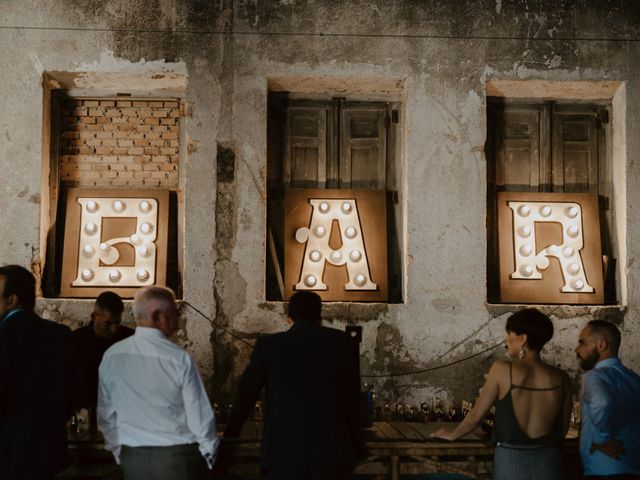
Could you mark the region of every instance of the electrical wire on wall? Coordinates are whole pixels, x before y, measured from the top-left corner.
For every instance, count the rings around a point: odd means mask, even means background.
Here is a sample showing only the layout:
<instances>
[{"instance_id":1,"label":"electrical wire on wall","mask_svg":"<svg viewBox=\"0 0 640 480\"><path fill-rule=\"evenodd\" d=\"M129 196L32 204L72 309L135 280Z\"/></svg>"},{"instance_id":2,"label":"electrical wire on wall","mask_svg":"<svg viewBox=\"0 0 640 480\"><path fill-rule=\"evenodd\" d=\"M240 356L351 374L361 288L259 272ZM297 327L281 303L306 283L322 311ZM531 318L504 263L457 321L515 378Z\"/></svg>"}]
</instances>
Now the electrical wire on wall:
<instances>
[{"instance_id":1,"label":"electrical wire on wall","mask_svg":"<svg viewBox=\"0 0 640 480\"><path fill-rule=\"evenodd\" d=\"M391 372L380 374L361 374L361 378L388 378L421 374L450 367L459 364L493 350L505 344L503 340L498 343L475 353L460 359L444 364L427 368L401 372ZM227 328L223 327L203 313L187 301L183 299L182 303L188 306L197 313L207 320L211 325L232 337L232 338L241 342L253 349L253 345L241 337L233 333ZM561 305L558 305L546 314L549 316Z\"/></svg>"}]
</instances>

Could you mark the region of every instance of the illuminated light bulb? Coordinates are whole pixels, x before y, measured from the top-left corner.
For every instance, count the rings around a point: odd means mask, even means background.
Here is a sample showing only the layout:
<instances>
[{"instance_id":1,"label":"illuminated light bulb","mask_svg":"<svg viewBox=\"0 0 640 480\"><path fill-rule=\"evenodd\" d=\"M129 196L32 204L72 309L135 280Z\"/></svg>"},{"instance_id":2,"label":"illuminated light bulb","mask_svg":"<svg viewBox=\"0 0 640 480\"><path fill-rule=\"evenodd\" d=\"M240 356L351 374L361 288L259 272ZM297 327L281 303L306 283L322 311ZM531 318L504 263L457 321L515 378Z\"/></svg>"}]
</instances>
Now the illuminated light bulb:
<instances>
[{"instance_id":1,"label":"illuminated light bulb","mask_svg":"<svg viewBox=\"0 0 640 480\"><path fill-rule=\"evenodd\" d=\"M148 213L151 209L151 204L147 201L142 201L139 206L141 212L146 213Z\"/></svg>"},{"instance_id":2,"label":"illuminated light bulb","mask_svg":"<svg viewBox=\"0 0 640 480\"><path fill-rule=\"evenodd\" d=\"M568 246L563 249L563 255L568 258L573 256L574 252L574 250L572 247Z\"/></svg>"},{"instance_id":3,"label":"illuminated light bulb","mask_svg":"<svg viewBox=\"0 0 640 480\"><path fill-rule=\"evenodd\" d=\"M532 275L534 271L532 266L530 265L523 265L525 266L521 267L521 274L524 276L528 277Z\"/></svg>"},{"instance_id":4,"label":"illuminated light bulb","mask_svg":"<svg viewBox=\"0 0 640 480\"><path fill-rule=\"evenodd\" d=\"M351 260L355 262L359 261L362 257L362 255L360 251L356 249L355 249L353 250L352 250L349 256L350 256Z\"/></svg>"},{"instance_id":5,"label":"illuminated light bulb","mask_svg":"<svg viewBox=\"0 0 640 480\"><path fill-rule=\"evenodd\" d=\"M530 213L530 208L526 205L522 205L518 210L520 216L525 217L529 215Z\"/></svg>"},{"instance_id":6,"label":"illuminated light bulb","mask_svg":"<svg viewBox=\"0 0 640 480\"><path fill-rule=\"evenodd\" d=\"M132 234L130 237L130 242L135 245L135 244L139 243L140 239L140 237L136 234Z\"/></svg>"},{"instance_id":7,"label":"illuminated light bulb","mask_svg":"<svg viewBox=\"0 0 640 480\"><path fill-rule=\"evenodd\" d=\"M573 282L573 286L576 290L580 290L584 288L584 283L583 281L578 279Z\"/></svg>"},{"instance_id":8,"label":"illuminated light bulb","mask_svg":"<svg viewBox=\"0 0 640 480\"><path fill-rule=\"evenodd\" d=\"M320 237L324 236L326 233L326 229L321 225L320 225L316 227L314 231L317 236Z\"/></svg>"},{"instance_id":9,"label":"illuminated light bulb","mask_svg":"<svg viewBox=\"0 0 640 480\"><path fill-rule=\"evenodd\" d=\"M530 236L532 231L531 232L531 228L528 226L523 226L522 228L521 226L520 233L519 231L521 237L525 237L525 238Z\"/></svg>"},{"instance_id":10,"label":"illuminated light bulb","mask_svg":"<svg viewBox=\"0 0 640 480\"><path fill-rule=\"evenodd\" d=\"M574 218L578 215L579 211L575 206L573 206L566 209L566 216L568 216L570 218Z\"/></svg>"},{"instance_id":11,"label":"illuminated light bulb","mask_svg":"<svg viewBox=\"0 0 640 480\"><path fill-rule=\"evenodd\" d=\"M95 212L98 208L98 204L94 201L92 200L87 203L87 210L92 213Z\"/></svg>"},{"instance_id":12,"label":"illuminated light bulb","mask_svg":"<svg viewBox=\"0 0 640 480\"><path fill-rule=\"evenodd\" d=\"M571 237L577 237L579 233L579 230L577 226L573 225L567 228L567 234Z\"/></svg>"},{"instance_id":13,"label":"illuminated light bulb","mask_svg":"<svg viewBox=\"0 0 640 480\"><path fill-rule=\"evenodd\" d=\"M524 256L530 256L533 250L531 246L527 244L528 245L523 245L520 249L520 253Z\"/></svg>"},{"instance_id":14,"label":"illuminated light bulb","mask_svg":"<svg viewBox=\"0 0 640 480\"><path fill-rule=\"evenodd\" d=\"M579 264L575 263L571 263L568 267L568 271L572 274L575 275L580 271L580 267Z\"/></svg>"},{"instance_id":15,"label":"illuminated light bulb","mask_svg":"<svg viewBox=\"0 0 640 480\"><path fill-rule=\"evenodd\" d=\"M149 277L149 272L146 270L142 268L140 268L136 270L136 277L138 280L143 281L147 280Z\"/></svg>"},{"instance_id":16,"label":"illuminated light bulb","mask_svg":"<svg viewBox=\"0 0 640 480\"><path fill-rule=\"evenodd\" d=\"M85 232L90 235L96 234L97 228L96 224L90 222L85 225Z\"/></svg>"},{"instance_id":17,"label":"illuminated light bulb","mask_svg":"<svg viewBox=\"0 0 640 480\"><path fill-rule=\"evenodd\" d=\"M140 231L144 234L149 234L152 230L152 225L146 222L143 222L140 227Z\"/></svg>"},{"instance_id":18,"label":"illuminated light bulb","mask_svg":"<svg viewBox=\"0 0 640 480\"><path fill-rule=\"evenodd\" d=\"M320 260L322 258L322 254L317 250L313 250L312 252L311 250L309 257L312 261L316 262Z\"/></svg>"},{"instance_id":19,"label":"illuminated light bulb","mask_svg":"<svg viewBox=\"0 0 640 480\"><path fill-rule=\"evenodd\" d=\"M330 206L327 202L323 202L319 204L319 209L321 213L326 213L329 211L330 207Z\"/></svg>"},{"instance_id":20,"label":"illuminated light bulb","mask_svg":"<svg viewBox=\"0 0 640 480\"><path fill-rule=\"evenodd\" d=\"M305 279L305 283L307 286L312 287L316 285L317 281L316 277L313 275L308 275Z\"/></svg>"},{"instance_id":21,"label":"illuminated light bulb","mask_svg":"<svg viewBox=\"0 0 640 480\"><path fill-rule=\"evenodd\" d=\"M110 249L111 248L107 243L103 242L104 243L100 243L99 248L100 250L104 252L108 252Z\"/></svg>"},{"instance_id":22,"label":"illuminated light bulb","mask_svg":"<svg viewBox=\"0 0 640 480\"><path fill-rule=\"evenodd\" d=\"M118 212L122 212L125 208L125 203L119 200L117 200L113 202L113 207L114 211Z\"/></svg>"},{"instance_id":23,"label":"illuminated light bulb","mask_svg":"<svg viewBox=\"0 0 640 480\"><path fill-rule=\"evenodd\" d=\"M344 202L342 205L341 210L342 208L343 213L347 214L351 213L352 209L351 203L349 202Z\"/></svg>"},{"instance_id":24,"label":"illuminated light bulb","mask_svg":"<svg viewBox=\"0 0 640 480\"><path fill-rule=\"evenodd\" d=\"M81 273L81 276L83 280L88 281L92 279L93 278L93 274L92 270L88 269L84 269Z\"/></svg>"},{"instance_id":25,"label":"illuminated light bulb","mask_svg":"<svg viewBox=\"0 0 640 480\"><path fill-rule=\"evenodd\" d=\"M551 213L552 209L548 206L544 206L540 208L540 214L545 217L548 217Z\"/></svg>"},{"instance_id":26,"label":"illuminated light bulb","mask_svg":"<svg viewBox=\"0 0 640 480\"><path fill-rule=\"evenodd\" d=\"M138 254L142 256L143 257L145 257L149 255L149 251L147 247L143 246L139 246L137 249Z\"/></svg>"},{"instance_id":27,"label":"illuminated light bulb","mask_svg":"<svg viewBox=\"0 0 640 480\"><path fill-rule=\"evenodd\" d=\"M331 258L334 262L338 262L342 259L342 255L340 251L336 250L331 253Z\"/></svg>"},{"instance_id":28,"label":"illuminated light bulb","mask_svg":"<svg viewBox=\"0 0 640 480\"><path fill-rule=\"evenodd\" d=\"M547 248L547 252L553 255L558 255L558 247L555 245L553 245Z\"/></svg>"},{"instance_id":29,"label":"illuminated light bulb","mask_svg":"<svg viewBox=\"0 0 640 480\"><path fill-rule=\"evenodd\" d=\"M89 245L85 245L83 249L83 251L84 255L89 257L93 255L95 252L95 250L93 246Z\"/></svg>"},{"instance_id":30,"label":"illuminated light bulb","mask_svg":"<svg viewBox=\"0 0 640 480\"><path fill-rule=\"evenodd\" d=\"M366 280L366 277L362 274L357 274L354 280L356 284L361 286L365 284Z\"/></svg>"},{"instance_id":31,"label":"illuminated light bulb","mask_svg":"<svg viewBox=\"0 0 640 480\"><path fill-rule=\"evenodd\" d=\"M109 279L113 281L117 281L121 278L121 274L119 270L115 269L111 269L109 273Z\"/></svg>"},{"instance_id":32,"label":"illuminated light bulb","mask_svg":"<svg viewBox=\"0 0 640 480\"><path fill-rule=\"evenodd\" d=\"M357 231L354 226L350 226L346 228L345 232L345 236L348 238L353 238L357 235Z\"/></svg>"}]
</instances>

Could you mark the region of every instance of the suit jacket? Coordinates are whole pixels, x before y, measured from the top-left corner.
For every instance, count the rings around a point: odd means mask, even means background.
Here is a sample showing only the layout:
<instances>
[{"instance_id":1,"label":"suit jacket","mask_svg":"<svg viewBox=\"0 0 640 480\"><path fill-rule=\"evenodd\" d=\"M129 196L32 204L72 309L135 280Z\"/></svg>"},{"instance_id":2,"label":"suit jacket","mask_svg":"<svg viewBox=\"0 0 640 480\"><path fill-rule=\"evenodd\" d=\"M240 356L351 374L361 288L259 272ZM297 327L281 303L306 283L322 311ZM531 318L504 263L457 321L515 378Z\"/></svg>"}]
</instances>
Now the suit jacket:
<instances>
[{"instance_id":1,"label":"suit jacket","mask_svg":"<svg viewBox=\"0 0 640 480\"><path fill-rule=\"evenodd\" d=\"M75 410L77 397L80 393L79 373L69 328L41 318L31 312L21 311L6 319L0 320L0 477L4 480L27 480L51 477L67 466L66 422Z\"/></svg>"},{"instance_id":2,"label":"suit jacket","mask_svg":"<svg viewBox=\"0 0 640 480\"><path fill-rule=\"evenodd\" d=\"M249 364L239 381L239 398L233 410L225 432L225 438L237 437L249 414L253 409L262 388L266 387L261 453L261 466L265 468L350 469L361 452L359 429L359 376L355 346L344 332L299 320L288 331L258 338Z\"/></svg>"},{"instance_id":3,"label":"suit jacket","mask_svg":"<svg viewBox=\"0 0 640 480\"><path fill-rule=\"evenodd\" d=\"M93 329L93 321L87 325L72 332L72 336L78 357L79 363L83 378L84 389L81 405L88 408L96 408L97 404L98 380L98 370L104 354L106 350L116 343L134 334L134 330L125 326L120 326L118 330L112 338L108 339L101 338L96 336Z\"/></svg>"}]
</instances>

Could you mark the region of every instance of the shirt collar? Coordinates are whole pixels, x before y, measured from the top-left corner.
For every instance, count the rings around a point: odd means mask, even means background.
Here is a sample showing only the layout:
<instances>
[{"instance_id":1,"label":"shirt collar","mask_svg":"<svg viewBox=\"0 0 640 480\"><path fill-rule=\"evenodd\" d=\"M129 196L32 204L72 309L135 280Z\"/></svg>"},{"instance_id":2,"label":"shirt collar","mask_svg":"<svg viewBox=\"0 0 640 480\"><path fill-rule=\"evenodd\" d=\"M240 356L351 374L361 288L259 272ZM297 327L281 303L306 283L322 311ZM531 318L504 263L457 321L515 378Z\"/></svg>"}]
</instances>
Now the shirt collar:
<instances>
[{"instance_id":1,"label":"shirt collar","mask_svg":"<svg viewBox=\"0 0 640 480\"><path fill-rule=\"evenodd\" d=\"M140 336L148 338L156 338L167 339L163 332L156 328L148 327L137 326L134 333L136 336Z\"/></svg>"},{"instance_id":2,"label":"shirt collar","mask_svg":"<svg viewBox=\"0 0 640 480\"><path fill-rule=\"evenodd\" d=\"M611 357L604 360L599 361L594 368L598 369L599 368L603 368L620 364L620 361L618 357Z\"/></svg>"},{"instance_id":3,"label":"shirt collar","mask_svg":"<svg viewBox=\"0 0 640 480\"><path fill-rule=\"evenodd\" d=\"M288 329L291 330L296 330L302 328L317 327L321 326L321 324L317 322L312 321L305 319L300 319L292 324L292 326Z\"/></svg>"},{"instance_id":4,"label":"shirt collar","mask_svg":"<svg viewBox=\"0 0 640 480\"><path fill-rule=\"evenodd\" d=\"M22 311L23 309L19 307L20 308L16 308L9 311L0 319L0 323L1 323L7 320L18 313Z\"/></svg>"}]
</instances>

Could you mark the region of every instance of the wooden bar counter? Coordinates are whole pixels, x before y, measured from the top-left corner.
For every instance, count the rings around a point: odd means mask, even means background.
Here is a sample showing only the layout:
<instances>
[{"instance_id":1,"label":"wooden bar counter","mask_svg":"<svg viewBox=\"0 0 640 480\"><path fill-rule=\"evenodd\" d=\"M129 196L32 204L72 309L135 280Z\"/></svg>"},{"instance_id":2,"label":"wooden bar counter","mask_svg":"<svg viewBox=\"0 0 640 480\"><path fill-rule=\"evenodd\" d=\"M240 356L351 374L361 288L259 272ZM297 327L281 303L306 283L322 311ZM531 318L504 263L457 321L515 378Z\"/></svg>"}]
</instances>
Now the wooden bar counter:
<instances>
[{"instance_id":1,"label":"wooden bar counter","mask_svg":"<svg viewBox=\"0 0 640 480\"><path fill-rule=\"evenodd\" d=\"M443 473L454 474L448 478L465 478L488 479L491 475L493 448L487 435L480 431L471 434L456 442L451 442L430 438L431 434L442 427L455 428L456 423L451 422L425 423L399 422L375 422L372 427L363 430L367 456L357 467L355 473L363 478L399 480L404 475ZM260 438L262 427L260 422L249 421L245 425L239 438L222 442L213 474L214 479L235 478L251 479L259 477ZM56 478L60 480L83 478L116 480L122 478L120 470L113 462L111 454L103 449L102 439L99 433L83 432L69 436L72 466ZM577 430L572 428L565 439L564 453L570 475L567 479L576 478L579 469Z\"/></svg>"}]
</instances>

